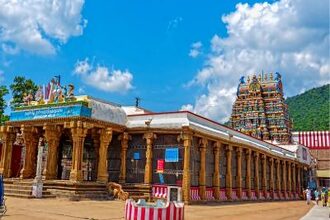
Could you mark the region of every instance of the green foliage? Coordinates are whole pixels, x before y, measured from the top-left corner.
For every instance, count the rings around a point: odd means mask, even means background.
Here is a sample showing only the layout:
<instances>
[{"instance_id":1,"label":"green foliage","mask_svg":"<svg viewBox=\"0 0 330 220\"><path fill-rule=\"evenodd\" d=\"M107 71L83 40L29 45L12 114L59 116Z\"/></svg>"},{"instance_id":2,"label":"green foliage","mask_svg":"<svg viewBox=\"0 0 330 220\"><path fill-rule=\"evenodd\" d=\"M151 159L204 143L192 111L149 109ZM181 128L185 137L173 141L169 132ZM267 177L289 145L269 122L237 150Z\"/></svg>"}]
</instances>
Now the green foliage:
<instances>
[{"instance_id":1,"label":"green foliage","mask_svg":"<svg viewBox=\"0 0 330 220\"><path fill-rule=\"evenodd\" d=\"M298 131L324 130L329 130L330 128L330 83L321 87L311 89L299 95L287 98L286 103L288 104L289 112L290 116L293 121L293 130Z\"/></svg>"},{"instance_id":2,"label":"green foliage","mask_svg":"<svg viewBox=\"0 0 330 220\"><path fill-rule=\"evenodd\" d=\"M6 102L4 96L8 94L9 92L6 86L2 85L0 87L0 124L2 124L9 119L9 117L5 115L4 114L5 108L7 107L7 103Z\"/></svg>"},{"instance_id":3,"label":"green foliage","mask_svg":"<svg viewBox=\"0 0 330 220\"><path fill-rule=\"evenodd\" d=\"M27 79L23 76L16 76L14 79L13 83L10 86L11 91L12 93L12 97L11 106L15 106L19 105L23 103L23 97L28 94L30 93L34 96L37 90L38 90L38 86L30 79Z\"/></svg>"}]
</instances>

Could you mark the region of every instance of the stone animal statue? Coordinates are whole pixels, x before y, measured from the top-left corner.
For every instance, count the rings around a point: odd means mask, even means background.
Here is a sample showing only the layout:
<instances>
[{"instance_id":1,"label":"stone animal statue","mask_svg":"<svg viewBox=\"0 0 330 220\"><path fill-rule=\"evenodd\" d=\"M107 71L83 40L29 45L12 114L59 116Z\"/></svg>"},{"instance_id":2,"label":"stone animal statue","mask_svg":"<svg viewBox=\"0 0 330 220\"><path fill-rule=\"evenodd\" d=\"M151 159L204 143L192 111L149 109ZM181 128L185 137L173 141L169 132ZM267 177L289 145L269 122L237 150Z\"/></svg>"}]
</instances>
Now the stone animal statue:
<instances>
[{"instance_id":1,"label":"stone animal statue","mask_svg":"<svg viewBox=\"0 0 330 220\"><path fill-rule=\"evenodd\" d=\"M122 190L122 186L120 184L113 182L109 182L108 185L108 190L109 192L113 192L114 198L116 198L120 199L124 201L128 199L129 195L129 193L125 192Z\"/></svg>"}]
</instances>

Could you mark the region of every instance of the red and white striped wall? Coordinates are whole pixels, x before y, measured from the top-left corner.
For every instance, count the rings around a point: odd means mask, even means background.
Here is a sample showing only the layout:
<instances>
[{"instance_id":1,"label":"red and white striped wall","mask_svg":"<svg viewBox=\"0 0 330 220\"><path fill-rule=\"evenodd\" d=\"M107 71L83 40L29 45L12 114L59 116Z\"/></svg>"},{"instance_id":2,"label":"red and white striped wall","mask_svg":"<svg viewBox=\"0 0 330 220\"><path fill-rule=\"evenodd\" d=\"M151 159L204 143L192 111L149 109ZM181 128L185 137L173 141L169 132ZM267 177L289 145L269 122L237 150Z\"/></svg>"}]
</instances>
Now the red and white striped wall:
<instances>
[{"instance_id":1,"label":"red and white striped wall","mask_svg":"<svg viewBox=\"0 0 330 220\"><path fill-rule=\"evenodd\" d=\"M192 202L193 201L197 201L201 200L199 193L199 187L190 187L190 193Z\"/></svg>"},{"instance_id":2,"label":"red and white striped wall","mask_svg":"<svg viewBox=\"0 0 330 220\"><path fill-rule=\"evenodd\" d=\"M152 197L159 198L161 198L166 199L167 197L167 185L153 185L152 188Z\"/></svg>"},{"instance_id":3,"label":"red and white striped wall","mask_svg":"<svg viewBox=\"0 0 330 220\"><path fill-rule=\"evenodd\" d=\"M220 200L222 201L226 201L227 199L226 193L225 189L220 189Z\"/></svg>"},{"instance_id":4,"label":"red and white striped wall","mask_svg":"<svg viewBox=\"0 0 330 220\"><path fill-rule=\"evenodd\" d=\"M162 208L158 208L147 206L138 206L132 199L128 199L127 201L126 199L125 210L125 220L183 220L184 218L184 207L183 203L179 203L173 202L168 203L166 207Z\"/></svg>"},{"instance_id":5,"label":"red and white striped wall","mask_svg":"<svg viewBox=\"0 0 330 220\"><path fill-rule=\"evenodd\" d=\"M307 131L305 132L294 132L293 135L293 139L296 141L298 141L298 143L308 147L311 149L330 149L330 131Z\"/></svg>"},{"instance_id":6,"label":"red and white striped wall","mask_svg":"<svg viewBox=\"0 0 330 220\"><path fill-rule=\"evenodd\" d=\"M215 200L214 194L214 190L211 186L210 188L206 188L206 200L210 201Z\"/></svg>"}]
</instances>

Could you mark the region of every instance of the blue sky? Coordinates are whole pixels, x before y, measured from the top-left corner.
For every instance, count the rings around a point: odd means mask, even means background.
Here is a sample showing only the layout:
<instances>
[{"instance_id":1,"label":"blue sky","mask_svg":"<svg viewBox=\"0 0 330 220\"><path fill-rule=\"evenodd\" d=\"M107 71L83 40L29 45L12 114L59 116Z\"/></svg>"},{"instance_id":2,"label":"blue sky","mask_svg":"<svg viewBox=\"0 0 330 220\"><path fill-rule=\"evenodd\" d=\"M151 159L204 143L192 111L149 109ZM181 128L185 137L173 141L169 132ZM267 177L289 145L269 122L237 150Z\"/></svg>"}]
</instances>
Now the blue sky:
<instances>
[{"instance_id":1,"label":"blue sky","mask_svg":"<svg viewBox=\"0 0 330 220\"><path fill-rule=\"evenodd\" d=\"M328 83L329 63L329 54L314 46L323 38L325 47L329 47L329 30L324 27L330 23L322 21L330 15L325 12L315 19L312 30L299 35L307 40L293 40L298 44L291 49L292 42L288 38L279 37L275 34L268 37L278 39L275 47L262 45L263 38L253 33L264 33L266 28L274 29L284 34L287 28L289 36L291 28L308 28L310 21L304 21L304 17L299 17L299 8L299 0L285 0L254 5L255 1L245 1L236 6L241 1L146 1L142 2L122 1L90 1L74 0L65 2L61 1L47 1L36 11L16 16L6 12L15 9L27 10L27 8L12 1L7 2L0 0L0 4L6 4L0 12L0 71L5 85L9 85L15 75L23 75L34 80L38 84L47 83L52 76L61 74L63 84L74 83L78 92L126 105L133 105L135 96L142 97L142 107L156 111L167 111L187 109L214 119L224 121L228 116L234 96L232 94L240 76L262 71L282 71L285 89L288 95L293 95L312 87ZM281 27L282 23L291 23L286 20L285 13L290 7L298 10L297 22ZM285 83L298 76L295 72L301 70L306 81L299 83ZM266 21L281 19L276 25L261 23L262 19ZM319 0L319 4L311 4L315 7L323 8L328 1ZM27 5L37 4L38 1L26 0ZM238 42L240 38L245 39L244 44ZM289 64L282 62L286 56ZM246 54L242 53L246 48L250 49ZM270 60L262 60L269 55ZM76 69L82 65L86 69ZM240 50L236 55L231 52ZM303 66L307 61L310 66ZM306 50L301 49L302 44ZM290 3L291 7L284 4Z\"/></svg>"}]
</instances>

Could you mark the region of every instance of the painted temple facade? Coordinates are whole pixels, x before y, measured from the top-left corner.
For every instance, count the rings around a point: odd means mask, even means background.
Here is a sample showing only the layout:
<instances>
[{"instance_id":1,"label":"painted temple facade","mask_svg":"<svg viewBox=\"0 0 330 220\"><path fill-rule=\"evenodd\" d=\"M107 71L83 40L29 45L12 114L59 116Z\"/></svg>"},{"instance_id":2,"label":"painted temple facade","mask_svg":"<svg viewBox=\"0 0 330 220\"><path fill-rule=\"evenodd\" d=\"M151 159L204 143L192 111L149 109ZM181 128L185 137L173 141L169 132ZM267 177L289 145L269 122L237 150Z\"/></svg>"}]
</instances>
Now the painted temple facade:
<instances>
[{"instance_id":1,"label":"painted temple facade","mask_svg":"<svg viewBox=\"0 0 330 220\"><path fill-rule=\"evenodd\" d=\"M288 108L284 101L283 87L280 74L276 72L274 76L271 72L270 74L263 74L248 76L247 80L245 81L244 77L241 77L237 90L237 97L233 105L232 114L230 120L231 127L241 132L263 140L277 141L281 143L291 143L291 134L292 124L288 114Z\"/></svg>"},{"instance_id":2,"label":"painted temple facade","mask_svg":"<svg viewBox=\"0 0 330 220\"><path fill-rule=\"evenodd\" d=\"M51 103L39 103L18 107L11 113L10 120L0 130L2 141L0 171L6 179L26 180L35 178L36 173L38 144L41 137L44 143L43 162L43 178L45 182L92 183L105 184L109 182L118 182L124 186L132 184L150 186L150 197L164 197L164 185L182 185L183 200L187 203L198 201L270 200L287 199L298 199L307 181L307 173L311 159L309 154L302 147L293 151L264 141L187 111L154 113L136 107L122 106L86 96L75 96L75 98Z\"/></svg>"}]
</instances>

